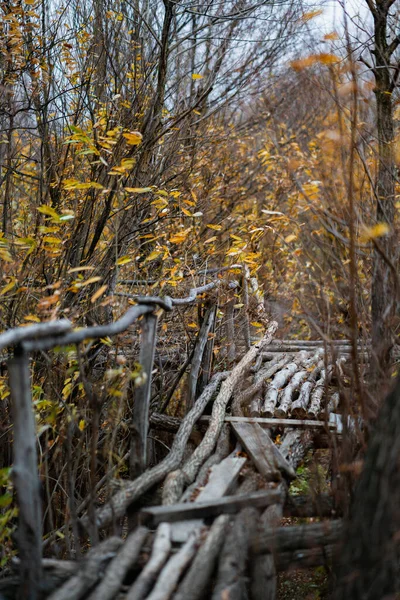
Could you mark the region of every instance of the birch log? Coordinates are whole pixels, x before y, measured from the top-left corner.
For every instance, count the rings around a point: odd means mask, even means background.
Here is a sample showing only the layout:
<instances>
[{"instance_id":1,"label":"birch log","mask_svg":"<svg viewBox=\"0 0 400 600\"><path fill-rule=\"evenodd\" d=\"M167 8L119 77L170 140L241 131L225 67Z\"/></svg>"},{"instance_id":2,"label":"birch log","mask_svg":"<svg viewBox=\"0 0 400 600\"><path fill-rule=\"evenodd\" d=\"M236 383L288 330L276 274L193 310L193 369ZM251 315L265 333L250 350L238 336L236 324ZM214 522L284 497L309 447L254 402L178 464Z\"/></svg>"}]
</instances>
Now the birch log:
<instances>
[{"instance_id":1,"label":"birch log","mask_svg":"<svg viewBox=\"0 0 400 600\"><path fill-rule=\"evenodd\" d=\"M297 371L300 367L304 360L306 360L309 356L307 352L300 352L296 358L296 359L289 363L282 369L277 372L267 390L262 408L262 414L266 417L272 417L274 413L280 391Z\"/></svg>"},{"instance_id":2,"label":"birch log","mask_svg":"<svg viewBox=\"0 0 400 600\"><path fill-rule=\"evenodd\" d=\"M135 582L131 587L126 597L126 600L142 600L147 595L157 578L171 551L171 541L170 537L171 527L169 523L161 523L158 527L154 541L151 556L149 560Z\"/></svg>"}]
</instances>

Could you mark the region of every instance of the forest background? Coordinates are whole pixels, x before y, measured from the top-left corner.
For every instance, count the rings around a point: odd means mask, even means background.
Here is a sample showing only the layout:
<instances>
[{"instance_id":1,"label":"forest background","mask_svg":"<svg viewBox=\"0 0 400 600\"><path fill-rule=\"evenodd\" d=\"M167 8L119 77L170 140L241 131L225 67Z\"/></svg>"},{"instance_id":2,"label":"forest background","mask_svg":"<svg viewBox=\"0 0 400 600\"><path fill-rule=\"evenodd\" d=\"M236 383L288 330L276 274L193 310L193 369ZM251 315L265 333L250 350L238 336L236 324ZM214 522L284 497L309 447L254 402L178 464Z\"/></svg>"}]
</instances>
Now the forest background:
<instances>
[{"instance_id":1,"label":"forest background","mask_svg":"<svg viewBox=\"0 0 400 600\"><path fill-rule=\"evenodd\" d=\"M279 317L282 337L335 339L348 337L353 345L352 399L367 420L374 416L385 385L373 396L383 378L388 383L389 352L397 331L396 309L398 300L397 164L400 152L396 136L398 120L398 1L366 0L360 19L338 1L343 19L332 29L323 15L324 5L287 1L222 0L213 2L136 0L56 1L12 0L0 2L0 150L1 260L0 321L1 330L65 316L79 326L106 322L124 313L134 294L184 295L191 286L206 282L203 274L214 269L247 281L252 296L246 308L254 337L262 333L270 316ZM66 463L65 443L72 421L84 436L69 439L71 454L76 448L89 466L93 433L92 406L87 402L81 360L74 347L50 371L42 355L33 367L34 399L43 447L41 468L48 473ZM127 340L104 339L100 348L86 348L107 412L96 426L109 460L116 464L124 453L124 411L129 402L129 382L141 375L120 353ZM163 403L175 376L192 352L202 315L190 310L162 320L159 333L163 348L177 347L182 360L166 373L158 369L158 402ZM227 286L220 291L214 360L221 367L231 360L222 335L227 314L243 308L242 297ZM64 522L66 498L56 485L48 483L48 532ZM367 386L358 373L357 341L372 338L375 360ZM3 494L3 547L10 543L13 516L12 493ZM176 387L174 412L183 411L184 386ZM0 401L7 401L9 391L5 374L0 380ZM96 359L105 347L107 356L95 374ZM10 464L8 444L1 445L3 463ZM0 403L2 422L7 422L6 402ZM7 484L9 469L3 469L0 475Z\"/></svg>"}]
</instances>

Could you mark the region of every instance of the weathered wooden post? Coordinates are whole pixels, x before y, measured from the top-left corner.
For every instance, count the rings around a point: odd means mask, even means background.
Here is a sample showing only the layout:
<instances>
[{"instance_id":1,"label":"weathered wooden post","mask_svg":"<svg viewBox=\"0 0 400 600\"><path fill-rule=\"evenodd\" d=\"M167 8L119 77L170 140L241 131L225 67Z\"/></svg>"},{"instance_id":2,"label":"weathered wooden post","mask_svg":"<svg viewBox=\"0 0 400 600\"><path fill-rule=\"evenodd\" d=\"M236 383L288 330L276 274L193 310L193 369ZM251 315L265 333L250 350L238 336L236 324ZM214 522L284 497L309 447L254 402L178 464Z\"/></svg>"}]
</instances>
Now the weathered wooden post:
<instances>
[{"instance_id":1,"label":"weathered wooden post","mask_svg":"<svg viewBox=\"0 0 400 600\"><path fill-rule=\"evenodd\" d=\"M147 440L149 416L149 410L152 376L156 339L156 332L158 319L155 314L147 314L143 318L140 342L140 347L139 362L141 366L144 379L143 383L135 388L135 395L131 426L132 436L130 458L130 476L132 480L140 475L147 467Z\"/></svg>"},{"instance_id":2,"label":"weathered wooden post","mask_svg":"<svg viewBox=\"0 0 400 600\"><path fill-rule=\"evenodd\" d=\"M189 378L189 385L188 396L186 404L186 414L190 411L196 399L196 394L201 366L202 366L203 357L209 337L209 333L211 332L213 326L216 313L216 307L215 305L208 308L205 314L196 342Z\"/></svg>"},{"instance_id":3,"label":"weathered wooden post","mask_svg":"<svg viewBox=\"0 0 400 600\"><path fill-rule=\"evenodd\" d=\"M40 587L42 576L42 534L41 511L40 482L38 472L38 461L36 445L36 436L35 419L32 404L29 363L29 357L20 346L16 346L14 354L14 358L9 360L8 364L14 432L13 439L13 478L16 491L19 510L19 521L17 539L20 557L20 572L21 582L18 596L19 600L37 600L40 595Z\"/></svg>"}]
</instances>

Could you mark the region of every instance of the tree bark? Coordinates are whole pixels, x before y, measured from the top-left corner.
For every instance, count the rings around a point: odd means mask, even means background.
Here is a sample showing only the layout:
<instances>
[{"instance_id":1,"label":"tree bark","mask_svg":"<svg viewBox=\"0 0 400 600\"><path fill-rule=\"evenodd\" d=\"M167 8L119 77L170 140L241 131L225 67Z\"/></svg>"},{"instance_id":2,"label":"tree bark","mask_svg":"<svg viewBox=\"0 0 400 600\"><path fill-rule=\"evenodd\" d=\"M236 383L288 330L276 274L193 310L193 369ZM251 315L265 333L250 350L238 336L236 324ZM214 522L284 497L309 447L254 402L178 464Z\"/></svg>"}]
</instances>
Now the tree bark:
<instances>
[{"instance_id":1,"label":"tree bark","mask_svg":"<svg viewBox=\"0 0 400 600\"><path fill-rule=\"evenodd\" d=\"M400 591L399 565L400 553L400 512L399 508L400 488L400 471L399 467L400 445L400 377L394 390L386 399L382 408L369 444L362 473L356 489L350 519L345 534L340 563L337 570L338 578L335 600L342 600L350 598L354 600L375 600L383 598L395 598L394 594Z\"/></svg>"},{"instance_id":2,"label":"tree bark","mask_svg":"<svg viewBox=\"0 0 400 600\"><path fill-rule=\"evenodd\" d=\"M375 65L374 72L376 85L375 89L376 101L376 120L378 143L378 170L376 184L376 217L377 223L387 223L390 229L389 234L379 240L379 246L388 260L375 247L374 251L371 298L372 329L372 373L375 384L385 373L389 364L389 355L392 342L392 327L396 306L395 287L388 261L392 260L394 253L393 229L395 210L395 185L396 171L393 142L394 136L393 103L392 94L395 82L396 72L390 62L392 50L388 37L388 14L391 3L384 0L376 0L376 6L372 9L374 20L374 52Z\"/></svg>"}]
</instances>

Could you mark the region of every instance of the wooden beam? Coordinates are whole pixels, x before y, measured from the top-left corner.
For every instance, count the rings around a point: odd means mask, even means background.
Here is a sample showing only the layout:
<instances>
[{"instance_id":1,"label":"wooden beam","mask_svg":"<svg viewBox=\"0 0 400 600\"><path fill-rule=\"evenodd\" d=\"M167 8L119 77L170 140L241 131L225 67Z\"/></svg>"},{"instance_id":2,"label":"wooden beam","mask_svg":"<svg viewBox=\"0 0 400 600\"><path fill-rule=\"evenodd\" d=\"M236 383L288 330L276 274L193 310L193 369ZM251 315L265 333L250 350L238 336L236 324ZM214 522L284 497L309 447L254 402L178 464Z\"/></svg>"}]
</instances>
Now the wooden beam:
<instances>
[{"instance_id":1,"label":"wooden beam","mask_svg":"<svg viewBox=\"0 0 400 600\"><path fill-rule=\"evenodd\" d=\"M232 423L232 427L235 434L246 450L257 469L266 479L276 481L281 479L281 471L291 479L295 479L296 475L294 470L286 460L280 453L279 450L272 441L267 432L262 429L258 423Z\"/></svg>"},{"instance_id":2,"label":"wooden beam","mask_svg":"<svg viewBox=\"0 0 400 600\"><path fill-rule=\"evenodd\" d=\"M232 491L242 468L247 461L244 457L229 456L216 465L211 468L207 483L194 500L195 503L218 499L223 497ZM201 519L190 520L190 521L185 520L173 524L171 532L171 538L173 542L186 542L189 536L192 531L203 526L205 522Z\"/></svg>"},{"instance_id":3,"label":"wooden beam","mask_svg":"<svg viewBox=\"0 0 400 600\"><path fill-rule=\"evenodd\" d=\"M311 428L322 429L320 428L327 429L334 432L337 430L336 424L332 423L328 423L324 421L310 420L290 419L246 417L231 417L227 416L224 420L225 422L234 423L257 423L262 426L270 428L281 427L289 427L305 429ZM210 420L210 416L202 416L198 421L203 422Z\"/></svg>"},{"instance_id":4,"label":"wooden beam","mask_svg":"<svg viewBox=\"0 0 400 600\"><path fill-rule=\"evenodd\" d=\"M251 551L255 554L261 554L270 552L271 548L278 553L335 544L340 541L344 530L344 526L342 520L330 520L318 523L314 523L302 525L294 525L286 527L273 528L269 531L258 533L253 537L251 545Z\"/></svg>"},{"instance_id":5,"label":"wooden beam","mask_svg":"<svg viewBox=\"0 0 400 600\"><path fill-rule=\"evenodd\" d=\"M163 522L173 522L192 519L202 519L215 517L222 514L234 514L246 507L250 506L261 508L280 502L283 496L279 490L263 490L251 494L232 496L206 502L192 503L180 503L172 505L165 505L145 508L140 513L142 520L146 522L150 520L153 525Z\"/></svg>"}]
</instances>

